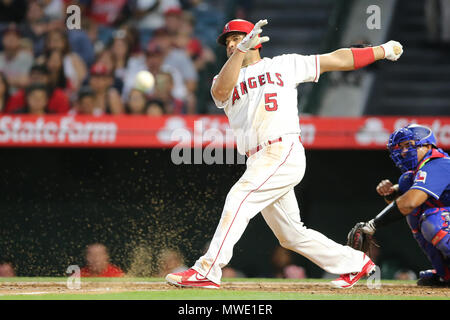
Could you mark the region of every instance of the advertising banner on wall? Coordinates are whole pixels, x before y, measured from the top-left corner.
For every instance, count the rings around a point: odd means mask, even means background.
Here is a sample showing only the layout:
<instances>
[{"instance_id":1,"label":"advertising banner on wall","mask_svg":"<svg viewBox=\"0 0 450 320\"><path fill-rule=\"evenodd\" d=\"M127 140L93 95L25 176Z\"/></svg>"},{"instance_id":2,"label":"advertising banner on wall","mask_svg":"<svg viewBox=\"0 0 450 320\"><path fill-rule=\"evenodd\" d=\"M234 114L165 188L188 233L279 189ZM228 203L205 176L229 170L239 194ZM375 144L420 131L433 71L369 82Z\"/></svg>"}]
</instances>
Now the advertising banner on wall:
<instances>
[{"instance_id":1,"label":"advertising banner on wall","mask_svg":"<svg viewBox=\"0 0 450 320\"><path fill-rule=\"evenodd\" d=\"M179 145L197 147L212 147L235 148L235 139L226 116L218 115L172 116L155 117L141 116L65 116L49 115L45 116L17 115L2 115L0 119L0 147L60 147L93 148L169 148ZM300 124L302 141L306 149L385 149L389 135L393 130L411 123L418 123L430 127L436 136L439 146L445 149L450 147L450 117L414 117L362 117L342 118L320 117L301 117Z\"/></svg>"}]
</instances>

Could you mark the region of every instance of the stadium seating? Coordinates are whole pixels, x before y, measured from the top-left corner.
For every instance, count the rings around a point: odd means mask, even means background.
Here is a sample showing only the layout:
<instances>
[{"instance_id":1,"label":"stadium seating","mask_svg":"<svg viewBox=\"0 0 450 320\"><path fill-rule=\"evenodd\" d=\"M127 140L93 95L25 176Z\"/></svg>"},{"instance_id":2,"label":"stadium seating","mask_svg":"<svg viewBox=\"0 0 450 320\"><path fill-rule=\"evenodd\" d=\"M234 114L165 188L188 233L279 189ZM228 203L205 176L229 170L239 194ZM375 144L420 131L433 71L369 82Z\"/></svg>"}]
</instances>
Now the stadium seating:
<instances>
[{"instance_id":1,"label":"stadium seating","mask_svg":"<svg viewBox=\"0 0 450 320\"><path fill-rule=\"evenodd\" d=\"M386 62L380 62L375 82L369 101L364 112L367 115L425 115L429 116L444 115L450 115L450 66L448 49L435 44L431 44L427 39L427 31L425 23L424 2L418 1L399 0L391 24L391 28L387 38L397 40L404 44L405 51L401 58L401 63L393 64Z\"/></svg>"}]
</instances>

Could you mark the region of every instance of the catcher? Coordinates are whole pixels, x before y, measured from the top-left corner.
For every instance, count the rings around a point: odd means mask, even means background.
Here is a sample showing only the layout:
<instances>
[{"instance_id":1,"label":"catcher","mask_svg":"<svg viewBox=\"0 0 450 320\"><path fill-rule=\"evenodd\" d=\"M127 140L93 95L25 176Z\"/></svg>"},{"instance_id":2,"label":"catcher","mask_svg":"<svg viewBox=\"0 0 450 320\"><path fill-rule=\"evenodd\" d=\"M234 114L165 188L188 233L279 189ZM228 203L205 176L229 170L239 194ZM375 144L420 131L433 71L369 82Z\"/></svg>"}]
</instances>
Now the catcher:
<instances>
[{"instance_id":1,"label":"catcher","mask_svg":"<svg viewBox=\"0 0 450 320\"><path fill-rule=\"evenodd\" d=\"M362 251L367 251L373 243L372 237L376 230L385 226L406 216L407 221L415 239L431 263L433 269L420 272L417 285L438 287L450 285L450 159L447 153L436 146L436 139L430 128L416 124L412 124L392 132L387 146L392 160L403 173L399 179L398 184L393 185L389 180L381 180L376 189L378 194L384 197L388 205L373 219L367 222L360 222L355 225L348 235L348 245Z\"/></svg>"}]
</instances>

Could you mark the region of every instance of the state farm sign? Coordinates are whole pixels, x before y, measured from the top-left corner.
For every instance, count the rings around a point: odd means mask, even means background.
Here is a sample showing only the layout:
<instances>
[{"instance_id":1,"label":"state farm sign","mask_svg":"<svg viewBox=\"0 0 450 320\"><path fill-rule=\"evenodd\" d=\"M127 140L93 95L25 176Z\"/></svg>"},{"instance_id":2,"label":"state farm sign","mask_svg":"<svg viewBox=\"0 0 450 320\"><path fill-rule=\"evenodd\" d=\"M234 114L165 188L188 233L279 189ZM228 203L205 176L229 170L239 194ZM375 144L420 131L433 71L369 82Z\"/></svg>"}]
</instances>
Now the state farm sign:
<instances>
[{"instance_id":1,"label":"state farm sign","mask_svg":"<svg viewBox=\"0 0 450 320\"><path fill-rule=\"evenodd\" d=\"M72 117L62 117L57 119L40 117L35 119L22 119L22 117L4 116L0 118L0 143L57 143L62 144L69 143L82 143L86 144L93 143L115 143L118 127L115 122L87 121L82 122L77 120Z\"/></svg>"},{"instance_id":2,"label":"state farm sign","mask_svg":"<svg viewBox=\"0 0 450 320\"><path fill-rule=\"evenodd\" d=\"M210 147L217 148L235 148L235 138L225 115L165 116L157 117L122 115L124 116L61 116L53 115L43 116L19 115L2 115L0 119L0 147L72 147L113 148L170 148L177 146L200 148ZM439 147L450 149L450 117L360 117L342 118L320 117L301 117L300 122L302 140L306 149L385 149L389 135L392 131L409 123L417 123L429 126L433 131L438 141Z\"/></svg>"}]
</instances>

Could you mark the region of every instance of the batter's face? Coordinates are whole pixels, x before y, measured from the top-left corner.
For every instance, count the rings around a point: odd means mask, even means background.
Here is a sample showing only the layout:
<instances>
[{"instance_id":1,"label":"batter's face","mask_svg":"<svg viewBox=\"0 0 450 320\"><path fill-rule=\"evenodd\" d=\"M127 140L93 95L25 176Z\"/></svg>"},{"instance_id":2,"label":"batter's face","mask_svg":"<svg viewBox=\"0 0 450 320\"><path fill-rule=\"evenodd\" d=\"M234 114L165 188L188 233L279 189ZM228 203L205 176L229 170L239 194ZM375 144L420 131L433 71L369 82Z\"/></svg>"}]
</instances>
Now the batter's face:
<instances>
[{"instance_id":1,"label":"batter's face","mask_svg":"<svg viewBox=\"0 0 450 320\"><path fill-rule=\"evenodd\" d=\"M236 33L231 33L225 38L225 42L227 54L228 59L232 54L233 54L236 49L238 44L242 41L246 34L244 33L238 32L234 32Z\"/></svg>"}]
</instances>

